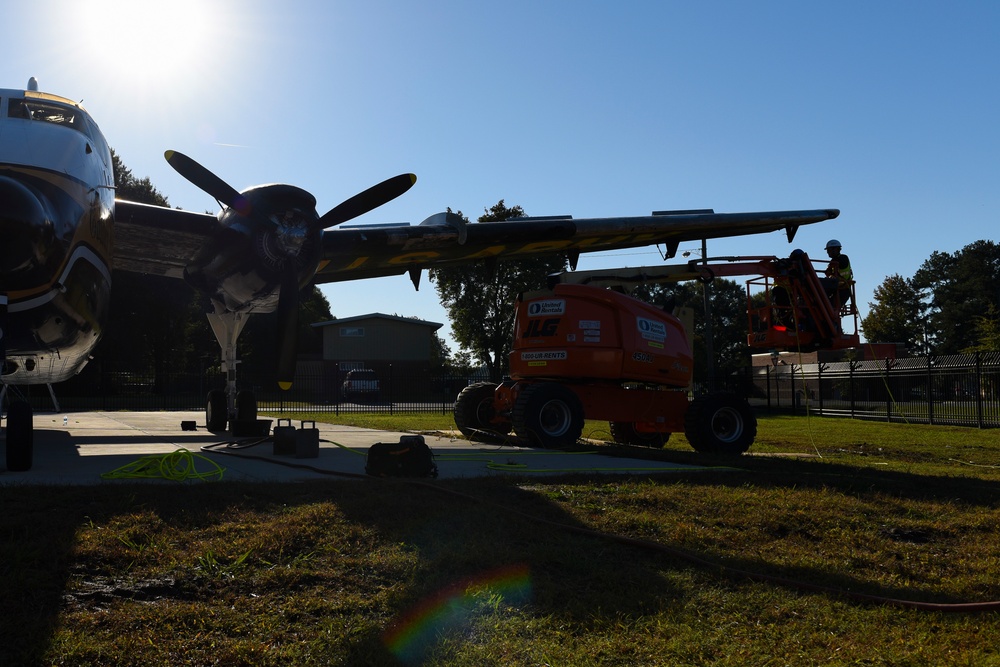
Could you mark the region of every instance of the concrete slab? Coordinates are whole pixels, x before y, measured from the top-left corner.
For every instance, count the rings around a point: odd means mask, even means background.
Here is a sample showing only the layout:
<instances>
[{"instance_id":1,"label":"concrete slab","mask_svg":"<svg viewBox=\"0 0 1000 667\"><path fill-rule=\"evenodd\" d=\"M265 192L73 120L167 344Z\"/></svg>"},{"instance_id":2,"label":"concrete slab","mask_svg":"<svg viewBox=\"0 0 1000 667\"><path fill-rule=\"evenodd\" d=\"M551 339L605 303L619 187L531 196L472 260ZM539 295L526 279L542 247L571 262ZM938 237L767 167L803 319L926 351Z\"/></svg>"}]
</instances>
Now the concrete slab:
<instances>
[{"instance_id":1,"label":"concrete slab","mask_svg":"<svg viewBox=\"0 0 1000 667\"><path fill-rule=\"evenodd\" d=\"M136 479L124 472L142 466L138 478L162 480L193 465L187 480L223 468L222 481L299 481L317 479L364 477L367 449L376 442L396 442L406 434L319 423L319 457L274 456L272 442L254 438L232 439L228 434L207 432L203 412L83 412L35 415L34 467L26 472L10 472L0 467L0 484L83 484L114 483L113 479ZM646 474L698 468L690 465L607 456L594 453L574 453L475 443L455 438L425 435L425 440L434 453L440 479L480 477L513 474L548 475L575 472L602 472L612 474ZM181 422L195 422L196 430L182 430ZM5 453L5 441L0 437L0 452ZM161 474L158 467L165 463L169 469ZM196 454L189 458L184 452Z\"/></svg>"}]
</instances>

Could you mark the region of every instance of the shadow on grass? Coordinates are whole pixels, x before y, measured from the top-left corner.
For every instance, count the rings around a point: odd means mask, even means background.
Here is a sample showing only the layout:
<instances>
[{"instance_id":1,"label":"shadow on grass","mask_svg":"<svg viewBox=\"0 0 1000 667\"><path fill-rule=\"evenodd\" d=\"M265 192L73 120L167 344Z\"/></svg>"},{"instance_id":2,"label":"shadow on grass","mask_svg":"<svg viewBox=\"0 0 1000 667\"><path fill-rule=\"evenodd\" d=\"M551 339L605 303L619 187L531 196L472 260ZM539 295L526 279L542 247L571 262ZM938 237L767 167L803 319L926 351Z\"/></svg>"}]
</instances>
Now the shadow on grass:
<instances>
[{"instance_id":1,"label":"shadow on grass","mask_svg":"<svg viewBox=\"0 0 1000 667\"><path fill-rule=\"evenodd\" d=\"M299 654L275 651L255 664L312 660L358 664L417 662L434 647L441 633L460 633L491 605L504 604L538 616L553 616L569 624L654 614L684 603L686 594L662 571L688 568L689 560L586 533L588 527L552 497L559 485L616 483L636 477L578 476L482 479L411 483L379 480L265 484L230 482L181 486L171 483L102 485L95 487L0 486L0 573L6 590L0 600L0 664L96 661L117 651L116 663L199 662L209 656L208 642L219 642L210 654L234 664L251 659L245 644L226 648L225 639L199 625L201 616L240 615L231 627L254 627L254 614L288 613L298 618ZM1000 497L1000 482L940 476L927 476L814 461L765 458L718 459L672 451L641 452L642 456L683 463L738 465L739 471L680 472L648 477L658 484L687 483L720 487L827 488L868 500L884 493L916 500L945 500L992 508ZM144 575L136 547L117 554L80 554L80 534L95 527L112 531L115 522L139 514L154 519L158 527L148 550L171 549L217 532L216 545L232 533L235 545L268 528L282 547L258 547L243 571L234 567L243 548L197 547L196 556L169 553L164 559L181 562L153 576ZM778 568L764 559L745 555L724 560L728 567L889 597L913 597L913 592L878 585L864 577L826 567ZM97 639L76 650L63 637L70 614L69 628L86 635L89 625L111 624L151 638L152 647L130 653ZM282 621L259 622L255 646L289 644ZM183 603L185 617L168 628L150 610L169 603ZM281 527L282 516L298 516L314 505L323 530L311 531L299 523ZM127 533L109 539L120 548L131 539ZM320 514L337 514L337 524L326 524ZM267 600L267 611L257 611L260 599Z\"/></svg>"},{"instance_id":2,"label":"shadow on grass","mask_svg":"<svg viewBox=\"0 0 1000 667\"><path fill-rule=\"evenodd\" d=\"M298 484L221 483L185 486L162 484L127 484L92 487L0 487L0 571L6 590L0 601L0 665L112 660L118 664L175 661L198 663L207 657L206 641L218 643L212 654L224 664L248 659L245 646L228 647L203 626L204 618L247 613L234 627L253 627L256 600L267 599L274 613L317 614L298 629L308 637L312 660L354 664L396 664L420 659L442 633L460 632L485 609L501 604L568 619L643 614L680 595L631 549L533 524L518 515L453 493L486 496L518 510L579 526L575 519L544 498L506 483L479 480L431 484L454 492L444 494L419 485L372 480L368 482L313 482ZM252 536L257 520L285 543L280 559L307 563L301 574L276 572L277 552L250 556L245 571L233 568L233 555L219 545L214 576L203 545L193 567L191 555L169 554L161 559L183 561L153 575L143 568L146 553L188 543L214 531ZM316 534L306 529L275 527L275 517L293 514L316 503L341 517L337 534ZM105 529L110 554L80 553L80 532ZM146 533L115 533L117 524L135 516L154 525ZM267 620L258 645L280 644L285 627ZM350 630L331 635L320 628L343 614L351 615ZM149 639L127 650L120 639L126 632ZM303 656L277 652L257 664L295 660ZM174 603L169 627L152 609ZM67 631L92 637L76 646ZM147 539L145 555L129 544Z\"/></svg>"}]
</instances>

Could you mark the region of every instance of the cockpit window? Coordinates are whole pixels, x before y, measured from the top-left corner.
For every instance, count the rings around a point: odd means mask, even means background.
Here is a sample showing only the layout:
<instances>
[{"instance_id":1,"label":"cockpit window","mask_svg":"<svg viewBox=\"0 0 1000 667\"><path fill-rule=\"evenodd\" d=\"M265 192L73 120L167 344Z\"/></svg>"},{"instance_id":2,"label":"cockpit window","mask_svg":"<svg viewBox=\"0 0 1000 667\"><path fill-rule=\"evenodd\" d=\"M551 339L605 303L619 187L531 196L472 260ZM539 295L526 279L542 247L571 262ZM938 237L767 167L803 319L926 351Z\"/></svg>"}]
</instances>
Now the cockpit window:
<instances>
[{"instance_id":1,"label":"cockpit window","mask_svg":"<svg viewBox=\"0 0 1000 667\"><path fill-rule=\"evenodd\" d=\"M67 126L84 132L81 112L77 109L48 101L28 100L21 98L11 98L8 102L8 108L7 113L8 117L42 121Z\"/></svg>"},{"instance_id":2,"label":"cockpit window","mask_svg":"<svg viewBox=\"0 0 1000 667\"><path fill-rule=\"evenodd\" d=\"M30 112L24 99L11 98L8 102L8 117L15 118L30 119Z\"/></svg>"}]
</instances>

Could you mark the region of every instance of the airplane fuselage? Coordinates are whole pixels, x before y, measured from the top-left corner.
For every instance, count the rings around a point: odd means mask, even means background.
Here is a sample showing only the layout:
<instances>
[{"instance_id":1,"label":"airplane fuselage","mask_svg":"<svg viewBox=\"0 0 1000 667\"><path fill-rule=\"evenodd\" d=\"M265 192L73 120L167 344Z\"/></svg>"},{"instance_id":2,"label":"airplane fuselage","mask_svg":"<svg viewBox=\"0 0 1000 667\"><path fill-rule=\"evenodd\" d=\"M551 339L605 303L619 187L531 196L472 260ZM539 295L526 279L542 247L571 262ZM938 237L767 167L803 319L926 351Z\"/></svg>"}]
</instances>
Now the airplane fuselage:
<instances>
[{"instance_id":1,"label":"airplane fuselage","mask_svg":"<svg viewBox=\"0 0 1000 667\"><path fill-rule=\"evenodd\" d=\"M5 384L36 384L58 382L76 374L84 366L100 337L109 307L114 235L114 182L110 149L97 125L79 104L64 98L31 90L0 89L0 337L6 353L2 374Z\"/></svg>"}]
</instances>

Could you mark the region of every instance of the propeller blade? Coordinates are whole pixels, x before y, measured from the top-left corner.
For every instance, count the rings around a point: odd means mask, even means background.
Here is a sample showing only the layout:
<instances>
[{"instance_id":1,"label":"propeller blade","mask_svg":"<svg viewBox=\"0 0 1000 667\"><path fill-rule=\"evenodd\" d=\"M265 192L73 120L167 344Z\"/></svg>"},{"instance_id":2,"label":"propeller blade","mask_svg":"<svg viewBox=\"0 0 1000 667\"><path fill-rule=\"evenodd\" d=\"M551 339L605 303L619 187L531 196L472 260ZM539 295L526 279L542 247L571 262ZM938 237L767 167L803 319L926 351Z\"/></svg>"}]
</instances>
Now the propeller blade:
<instances>
[{"instance_id":1,"label":"propeller blade","mask_svg":"<svg viewBox=\"0 0 1000 667\"><path fill-rule=\"evenodd\" d=\"M297 325L299 294L299 287L294 262L289 259L283 272L277 309L277 379L279 387L283 390L291 389L295 374L297 351Z\"/></svg>"},{"instance_id":2,"label":"propeller blade","mask_svg":"<svg viewBox=\"0 0 1000 667\"><path fill-rule=\"evenodd\" d=\"M164 153L165 159L178 173L190 182L226 206L235 209L245 215L248 211L247 203L240 193L210 171L191 158L176 151L169 150Z\"/></svg>"},{"instance_id":3,"label":"propeller blade","mask_svg":"<svg viewBox=\"0 0 1000 667\"><path fill-rule=\"evenodd\" d=\"M416 182L416 176L412 174L402 174L386 180L348 199L326 213L320 220L324 228L337 225L366 213L392 200L406 192Z\"/></svg>"}]
</instances>

